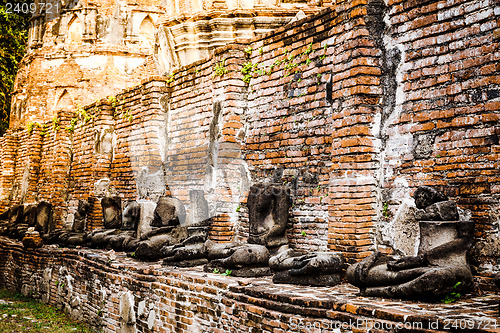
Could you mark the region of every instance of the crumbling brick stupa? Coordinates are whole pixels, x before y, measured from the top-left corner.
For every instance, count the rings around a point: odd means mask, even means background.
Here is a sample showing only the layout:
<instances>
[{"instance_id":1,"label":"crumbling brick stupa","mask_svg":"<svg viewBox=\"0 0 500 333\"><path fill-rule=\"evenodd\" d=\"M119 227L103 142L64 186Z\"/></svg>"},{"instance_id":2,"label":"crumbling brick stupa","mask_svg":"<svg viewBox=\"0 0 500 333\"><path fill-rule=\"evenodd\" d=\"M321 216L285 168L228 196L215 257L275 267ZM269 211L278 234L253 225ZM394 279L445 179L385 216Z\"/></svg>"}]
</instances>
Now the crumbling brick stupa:
<instances>
[{"instance_id":1,"label":"crumbling brick stupa","mask_svg":"<svg viewBox=\"0 0 500 333\"><path fill-rule=\"evenodd\" d=\"M251 187L261 183L287 187L291 200L285 237L290 247L301 252L341 252L346 266L363 260L376 251L390 255L417 256L420 233L414 194L418 186L431 186L456 203L461 214L474 222L472 243L466 257L472 267L473 283L483 290L493 289L492 278L498 271L499 175L500 92L498 44L500 40L498 1L339 1L321 5L278 3L260 11L254 6L253 22L275 20L270 31L254 36L234 34L232 41L208 37L221 21L238 16L243 21L247 19L246 3L213 3L213 12L183 18L192 9L179 9L177 21L167 14L169 4L146 10L120 29L136 36L135 27L155 30L152 50L140 57L141 39L119 42L124 51L118 57L139 57L142 64L127 71L97 69L99 61L88 62L90 74L66 86L53 80L54 91L43 88L49 107L30 106L31 83L42 74L57 80L76 76L60 68L47 65L20 72L13 103L27 96L23 107L14 112L11 128L1 139L0 209L43 202L52 204L55 228L70 230L79 216L79 203L85 201L89 207L84 219L87 232L104 227L103 198L118 198L122 208L135 201L142 209L138 223L151 220L161 197L172 197L183 205L185 221L208 220L208 239L212 242L246 242L249 238L249 206L247 200ZM97 26L110 33L122 7L112 7ZM81 50L110 46L97 40L93 43L82 42ZM50 55L48 47L56 49L57 44L48 43L30 52ZM300 8L307 16L287 25L275 28L296 15ZM82 58L66 57L59 62L91 59L93 51L82 52ZM78 11L79 6L69 7L64 15ZM201 46L189 54L194 39ZM257 22L245 31L259 31ZM131 18L140 6L130 6ZM217 16L218 10L234 13ZM169 256L174 257L173 248L167 248ZM110 76L108 82L97 73Z\"/></svg>"},{"instance_id":2,"label":"crumbling brick stupa","mask_svg":"<svg viewBox=\"0 0 500 333\"><path fill-rule=\"evenodd\" d=\"M145 79L155 75L168 75L175 69L209 56L209 52L238 38L248 38L283 26L295 17L317 12L323 6L294 1L283 3L260 3L256 1L233 2L161 1L117 1L55 0L43 1L35 0L36 10L31 20L27 52L20 67L14 87L10 128L20 128L31 122L43 122L51 119L61 111L73 111L79 105L83 106L141 83Z\"/></svg>"}]
</instances>

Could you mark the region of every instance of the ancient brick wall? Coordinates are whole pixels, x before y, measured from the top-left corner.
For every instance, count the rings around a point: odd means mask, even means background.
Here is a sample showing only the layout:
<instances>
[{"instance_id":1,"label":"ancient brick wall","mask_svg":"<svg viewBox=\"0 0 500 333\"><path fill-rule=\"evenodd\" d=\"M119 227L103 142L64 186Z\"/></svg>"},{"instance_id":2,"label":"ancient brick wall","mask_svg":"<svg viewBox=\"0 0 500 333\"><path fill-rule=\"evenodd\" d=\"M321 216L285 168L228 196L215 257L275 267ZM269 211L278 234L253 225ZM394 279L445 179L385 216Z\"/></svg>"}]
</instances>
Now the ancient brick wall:
<instances>
[{"instance_id":1,"label":"ancient brick wall","mask_svg":"<svg viewBox=\"0 0 500 333\"><path fill-rule=\"evenodd\" d=\"M9 131L0 138L0 143L2 148L0 151L0 166L1 170L0 183L0 208L2 211L6 209L6 206L9 202L13 188L13 184L16 166L16 159L18 144L18 138L11 132L13 131Z\"/></svg>"},{"instance_id":2,"label":"ancient brick wall","mask_svg":"<svg viewBox=\"0 0 500 333\"><path fill-rule=\"evenodd\" d=\"M393 106L384 110L382 120L385 137L382 144L385 157L382 187L385 192L382 201L392 201L402 187L414 188L420 185L435 186L457 201L460 207L471 210L476 224L476 236L478 240L472 258L479 267L478 272L491 273L498 257L499 187L499 133L498 121L500 116L499 35L498 17L500 10L499 1L391 1L387 13L389 28L387 47L392 50L397 49L400 55L393 65L397 83L395 101Z\"/></svg>"},{"instance_id":3,"label":"ancient brick wall","mask_svg":"<svg viewBox=\"0 0 500 333\"><path fill-rule=\"evenodd\" d=\"M2 207L7 206L9 193L13 192L10 204L44 199L57 202L62 219L76 207L76 199L88 199L93 205L89 228L101 226L99 181L109 177L110 183L107 194L119 194L124 202L135 199L154 201L161 193L169 193L181 199L190 210L190 191L203 189L213 219L210 238L220 241L246 237L247 223L246 199L249 186L260 181L277 181L290 187L293 199L288 234L292 246L306 249L342 251L349 263L375 250L413 254L417 222L404 220L411 208L410 195L420 185L436 186L458 202L461 208L472 210L477 224L473 258L478 274L486 278L496 270L494 259L500 252L498 242L498 108L499 104L498 71L498 3L491 1L444 2L436 1L396 2L385 4L381 1L337 1L332 8L251 40L241 40L216 50L211 58L192 64L162 78L154 77L113 97L89 105L75 113L61 114L61 128L54 134L51 122L45 123L47 134L41 135L42 128L36 126L31 134L24 130L11 131L1 139L6 148L2 152ZM72 134L66 130L73 118L78 121ZM12 188L26 188L26 198ZM59 172L57 177L51 177L49 172Z\"/></svg>"},{"instance_id":4,"label":"ancient brick wall","mask_svg":"<svg viewBox=\"0 0 500 333\"><path fill-rule=\"evenodd\" d=\"M20 243L0 237L0 286L23 294L63 309L73 318L84 321L100 332L281 332L328 332L351 331L356 332L404 330L414 332L441 332L450 330L452 325L473 328L475 332L490 332L497 321L497 309L499 296L494 295L468 298L455 303L451 309L449 304L433 303L431 312L427 303L372 298L356 296L357 288L345 284L326 288L272 284L269 277L259 278L240 278L201 272L200 268L177 268L148 263L140 263L122 255L114 257L102 250L80 249L59 249L48 247L36 250L25 250Z\"/></svg>"},{"instance_id":5,"label":"ancient brick wall","mask_svg":"<svg viewBox=\"0 0 500 333\"><path fill-rule=\"evenodd\" d=\"M375 210L377 185L375 179L376 141L373 134L374 115L380 113L378 105L382 94L379 77L381 73L379 58L380 50L374 37L370 35L368 8L364 2L349 3L338 3L335 9L306 21L301 21L285 29L279 29L273 34L254 41L251 45L258 50L250 60L267 72L250 81L249 107L246 115L249 127L245 153L254 180L273 179L292 185L293 193L292 221L290 233L296 246L308 249L331 249L358 257L369 251L372 244L370 238L376 216Z\"/></svg>"}]
</instances>

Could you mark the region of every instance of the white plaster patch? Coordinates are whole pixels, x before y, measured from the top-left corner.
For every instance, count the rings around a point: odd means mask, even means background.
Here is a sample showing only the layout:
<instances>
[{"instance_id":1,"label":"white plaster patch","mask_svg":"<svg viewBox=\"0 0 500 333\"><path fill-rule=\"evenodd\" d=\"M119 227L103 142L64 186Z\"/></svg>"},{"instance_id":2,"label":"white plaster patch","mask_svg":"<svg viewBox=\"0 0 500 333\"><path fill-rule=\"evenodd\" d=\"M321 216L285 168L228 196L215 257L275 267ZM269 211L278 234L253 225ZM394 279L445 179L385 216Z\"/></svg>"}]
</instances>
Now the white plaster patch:
<instances>
[{"instance_id":1,"label":"white plaster patch","mask_svg":"<svg viewBox=\"0 0 500 333\"><path fill-rule=\"evenodd\" d=\"M146 302L147 301L143 300L138 303L137 317L141 317L145 316L146 312Z\"/></svg>"},{"instance_id":2,"label":"white plaster patch","mask_svg":"<svg viewBox=\"0 0 500 333\"><path fill-rule=\"evenodd\" d=\"M107 196L109 195L110 187L110 179L108 178L103 178L99 180L94 184L94 195L102 197Z\"/></svg>"},{"instance_id":3,"label":"white plaster patch","mask_svg":"<svg viewBox=\"0 0 500 333\"><path fill-rule=\"evenodd\" d=\"M49 70L60 66L64 63L65 59L64 58L62 59L43 59L45 60L41 62L41 69L44 70Z\"/></svg>"},{"instance_id":4,"label":"white plaster patch","mask_svg":"<svg viewBox=\"0 0 500 333\"><path fill-rule=\"evenodd\" d=\"M420 233L418 223L414 218L415 205L414 200L410 198L406 198L402 202L391 221L382 226L380 230L381 243L388 245L405 255L416 255L418 250Z\"/></svg>"},{"instance_id":5,"label":"white plaster patch","mask_svg":"<svg viewBox=\"0 0 500 333\"><path fill-rule=\"evenodd\" d=\"M163 163L166 163L167 153L167 144L168 140L167 135L167 130L165 126L161 126L159 127L155 127L154 129L157 133L159 146L160 156Z\"/></svg>"},{"instance_id":6,"label":"white plaster patch","mask_svg":"<svg viewBox=\"0 0 500 333\"><path fill-rule=\"evenodd\" d=\"M393 201L400 202L400 201L408 199L413 200L410 195L410 192L409 183L407 179L403 177L397 177L394 181L394 188L391 194L391 201Z\"/></svg>"},{"instance_id":7,"label":"white plaster patch","mask_svg":"<svg viewBox=\"0 0 500 333\"><path fill-rule=\"evenodd\" d=\"M132 292L128 291L122 294L120 298L119 310L120 312L120 318L122 319L123 323L129 324L133 324L136 322L136 318L134 308L134 296L130 293Z\"/></svg>"},{"instance_id":8,"label":"white plaster patch","mask_svg":"<svg viewBox=\"0 0 500 333\"><path fill-rule=\"evenodd\" d=\"M382 117L381 113L379 113L375 115L373 119L371 133L374 137L378 137L380 136L381 126L381 121Z\"/></svg>"},{"instance_id":9,"label":"white plaster patch","mask_svg":"<svg viewBox=\"0 0 500 333\"><path fill-rule=\"evenodd\" d=\"M145 62L145 58L139 58L129 57L118 56L114 57L114 65L121 71L129 75L131 75L135 69L141 65Z\"/></svg>"},{"instance_id":10,"label":"white plaster patch","mask_svg":"<svg viewBox=\"0 0 500 333\"><path fill-rule=\"evenodd\" d=\"M389 158L400 157L403 155L412 153L413 135L409 133L405 134L394 133L394 135L390 136L386 143L385 155Z\"/></svg>"},{"instance_id":11,"label":"white plaster patch","mask_svg":"<svg viewBox=\"0 0 500 333\"><path fill-rule=\"evenodd\" d=\"M144 234L152 230L150 223L154 216L154 211L156 207L156 203L148 200L137 200L141 208L140 213L140 217L137 229L137 237L140 238Z\"/></svg>"},{"instance_id":12,"label":"white plaster patch","mask_svg":"<svg viewBox=\"0 0 500 333\"><path fill-rule=\"evenodd\" d=\"M149 313L147 321L148 327L148 329L152 330L155 324L156 317L156 313L154 309L149 312Z\"/></svg>"},{"instance_id":13,"label":"white plaster patch","mask_svg":"<svg viewBox=\"0 0 500 333\"><path fill-rule=\"evenodd\" d=\"M22 200L24 200L24 199L27 194L28 189L29 185L30 165L30 160L28 159L24 168L22 178L20 190Z\"/></svg>"},{"instance_id":14,"label":"white plaster patch","mask_svg":"<svg viewBox=\"0 0 500 333\"><path fill-rule=\"evenodd\" d=\"M108 58L107 56L103 55L90 55L88 56L74 59L77 64L82 68L92 70L102 70L105 68Z\"/></svg>"}]
</instances>

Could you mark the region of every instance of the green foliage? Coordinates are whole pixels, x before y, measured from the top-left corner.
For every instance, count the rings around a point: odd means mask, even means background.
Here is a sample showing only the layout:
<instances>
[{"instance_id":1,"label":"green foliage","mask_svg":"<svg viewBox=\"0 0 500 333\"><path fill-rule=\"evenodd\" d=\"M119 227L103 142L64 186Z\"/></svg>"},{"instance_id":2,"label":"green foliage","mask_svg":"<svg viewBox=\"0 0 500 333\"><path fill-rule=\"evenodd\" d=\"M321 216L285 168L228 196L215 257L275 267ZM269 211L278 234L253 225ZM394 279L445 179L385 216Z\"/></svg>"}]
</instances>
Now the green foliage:
<instances>
[{"instance_id":1,"label":"green foliage","mask_svg":"<svg viewBox=\"0 0 500 333\"><path fill-rule=\"evenodd\" d=\"M308 49L305 49L307 50L303 52L303 55L307 55L311 53L313 50L312 45L314 44L311 42L308 47Z\"/></svg>"},{"instance_id":2,"label":"green foliage","mask_svg":"<svg viewBox=\"0 0 500 333\"><path fill-rule=\"evenodd\" d=\"M117 105L119 101L118 100L116 97L117 96L108 96L107 99L108 102L111 103L112 107L115 108L116 108ZM97 101L96 102L97 104Z\"/></svg>"},{"instance_id":3,"label":"green foliage","mask_svg":"<svg viewBox=\"0 0 500 333\"><path fill-rule=\"evenodd\" d=\"M31 135L36 124L35 122L28 122L26 126L26 129L29 135Z\"/></svg>"},{"instance_id":4,"label":"green foliage","mask_svg":"<svg viewBox=\"0 0 500 333\"><path fill-rule=\"evenodd\" d=\"M258 63L254 64L252 62L248 61L249 62L244 63L242 69L241 68L241 73L244 74L243 81L248 84L253 76L254 71L255 72L259 65Z\"/></svg>"},{"instance_id":5,"label":"green foliage","mask_svg":"<svg viewBox=\"0 0 500 333\"><path fill-rule=\"evenodd\" d=\"M37 124L40 128L41 129L40 134L43 138L47 133L47 129L45 125Z\"/></svg>"},{"instance_id":6,"label":"green foliage","mask_svg":"<svg viewBox=\"0 0 500 333\"><path fill-rule=\"evenodd\" d=\"M52 128L54 132L58 131L60 128L59 123L60 125L60 120L57 116L57 115L52 118Z\"/></svg>"},{"instance_id":7,"label":"green foliage","mask_svg":"<svg viewBox=\"0 0 500 333\"><path fill-rule=\"evenodd\" d=\"M25 49L28 33L29 21L31 13L26 14L13 12L8 14L6 11L6 2L2 2L0 6L0 75L1 79L0 84L0 136L7 130L10 112L11 97L10 96L14 83L15 77L20 61L25 53ZM30 2L25 0L18 0L14 3L19 3Z\"/></svg>"},{"instance_id":8,"label":"green foliage","mask_svg":"<svg viewBox=\"0 0 500 333\"><path fill-rule=\"evenodd\" d=\"M245 51L244 52L248 54L246 55L251 55L252 51L253 50L251 46L249 46L243 50Z\"/></svg>"},{"instance_id":9,"label":"green foliage","mask_svg":"<svg viewBox=\"0 0 500 333\"><path fill-rule=\"evenodd\" d=\"M306 236L307 235L306 231L302 231L301 234L302 236Z\"/></svg>"},{"instance_id":10,"label":"green foliage","mask_svg":"<svg viewBox=\"0 0 500 333\"><path fill-rule=\"evenodd\" d=\"M448 304L456 302L456 301L462 297L463 296L459 293L455 291L453 291L444 296L446 297L440 301L443 303ZM463 283L459 281L453 287L454 290L458 290L456 289Z\"/></svg>"},{"instance_id":11,"label":"green foliage","mask_svg":"<svg viewBox=\"0 0 500 333\"><path fill-rule=\"evenodd\" d=\"M134 118L134 116L129 112L131 111L127 110L126 111L121 113L120 116L121 119L126 119L130 122L132 122Z\"/></svg>"},{"instance_id":12,"label":"green foliage","mask_svg":"<svg viewBox=\"0 0 500 333\"><path fill-rule=\"evenodd\" d=\"M90 116L82 106L78 105L78 107L76 113L79 120L83 120L85 124L86 123L93 118L94 118L94 116Z\"/></svg>"},{"instance_id":13,"label":"green foliage","mask_svg":"<svg viewBox=\"0 0 500 333\"><path fill-rule=\"evenodd\" d=\"M254 65L251 61L244 63L242 68L241 71L242 74L246 74L250 73L255 69L253 68L257 65Z\"/></svg>"},{"instance_id":14,"label":"green foliage","mask_svg":"<svg viewBox=\"0 0 500 333\"><path fill-rule=\"evenodd\" d=\"M172 83L175 79L175 74L171 73L173 74L169 74L168 73L166 82L168 83ZM198 71L198 69L197 68L195 72L198 73L196 71Z\"/></svg>"},{"instance_id":15,"label":"green foliage","mask_svg":"<svg viewBox=\"0 0 500 333\"><path fill-rule=\"evenodd\" d=\"M69 133L73 133L78 120L77 118L72 118L70 122L70 125L65 128Z\"/></svg>"},{"instance_id":16,"label":"green foliage","mask_svg":"<svg viewBox=\"0 0 500 333\"><path fill-rule=\"evenodd\" d=\"M241 208L241 205L240 205L236 208L236 212L240 212Z\"/></svg>"},{"instance_id":17,"label":"green foliage","mask_svg":"<svg viewBox=\"0 0 500 333\"><path fill-rule=\"evenodd\" d=\"M383 205L382 213L384 217L388 218L389 216L389 210L388 203L386 202L384 202Z\"/></svg>"},{"instance_id":18,"label":"green foliage","mask_svg":"<svg viewBox=\"0 0 500 333\"><path fill-rule=\"evenodd\" d=\"M227 270L223 273L217 268L216 267L213 271L214 274L222 274L224 276L230 276L232 272L232 270L226 269Z\"/></svg>"},{"instance_id":19,"label":"green foliage","mask_svg":"<svg viewBox=\"0 0 500 333\"><path fill-rule=\"evenodd\" d=\"M226 59L224 59L219 62L217 62L213 69L215 73L214 72L214 76L221 76L228 73L228 69L225 67L225 63Z\"/></svg>"}]
</instances>

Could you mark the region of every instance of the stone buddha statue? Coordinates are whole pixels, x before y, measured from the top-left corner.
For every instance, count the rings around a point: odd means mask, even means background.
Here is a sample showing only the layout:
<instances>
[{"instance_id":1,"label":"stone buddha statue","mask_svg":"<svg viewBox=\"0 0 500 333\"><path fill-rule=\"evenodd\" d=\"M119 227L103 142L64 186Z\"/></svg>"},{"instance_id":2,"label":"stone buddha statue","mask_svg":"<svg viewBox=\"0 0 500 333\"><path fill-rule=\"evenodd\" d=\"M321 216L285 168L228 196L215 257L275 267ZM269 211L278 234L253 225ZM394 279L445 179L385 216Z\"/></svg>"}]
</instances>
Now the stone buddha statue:
<instances>
[{"instance_id":1,"label":"stone buddha statue","mask_svg":"<svg viewBox=\"0 0 500 333\"><path fill-rule=\"evenodd\" d=\"M108 247L109 243L109 237L113 236L120 232L120 230L122 223L121 200L119 197L105 197L101 199L101 204L103 215L103 221L104 227L94 230L87 235L85 240L87 244L94 248L99 248Z\"/></svg>"},{"instance_id":2,"label":"stone buddha statue","mask_svg":"<svg viewBox=\"0 0 500 333\"><path fill-rule=\"evenodd\" d=\"M50 233L47 239L48 243L57 243L64 246L68 245L72 246L81 245L85 242L86 235L87 221L87 215L90 209L89 203L85 200L79 200L77 210L74 214L74 218L73 223L71 229L60 229Z\"/></svg>"},{"instance_id":3,"label":"stone buddha statue","mask_svg":"<svg viewBox=\"0 0 500 333\"><path fill-rule=\"evenodd\" d=\"M186 226L188 237L177 244L166 244L161 247L160 252L161 257L164 258L163 264L168 265L173 265L181 267L188 267L206 264L208 261L206 257L205 244L207 239L210 220L209 215L208 203L202 190L192 190L189 192L190 200L188 221Z\"/></svg>"},{"instance_id":4,"label":"stone buddha statue","mask_svg":"<svg viewBox=\"0 0 500 333\"><path fill-rule=\"evenodd\" d=\"M17 234L17 223L19 219L20 214L22 214L23 210L23 205L15 205L10 207L0 215L0 235L8 236L12 238L16 238Z\"/></svg>"},{"instance_id":5,"label":"stone buddha statue","mask_svg":"<svg viewBox=\"0 0 500 333\"><path fill-rule=\"evenodd\" d=\"M46 201L42 201L37 205L36 212L35 230L39 232L42 239L46 239L55 228L55 222L53 218L52 204Z\"/></svg>"},{"instance_id":6,"label":"stone buddha statue","mask_svg":"<svg viewBox=\"0 0 500 333\"><path fill-rule=\"evenodd\" d=\"M333 286L338 284L341 280L341 274L344 262L342 253L334 252L307 252L303 250L289 249L269 259L269 265L273 272L273 283L283 283L318 286Z\"/></svg>"},{"instance_id":7,"label":"stone buddha statue","mask_svg":"<svg viewBox=\"0 0 500 333\"><path fill-rule=\"evenodd\" d=\"M122 215L122 222L120 231L115 234L109 236L107 241L109 242L110 247L117 251L134 251L138 244L139 240L137 237L137 228L140 216L140 205L136 201L132 201L124 208Z\"/></svg>"},{"instance_id":8,"label":"stone buddha statue","mask_svg":"<svg viewBox=\"0 0 500 333\"><path fill-rule=\"evenodd\" d=\"M133 251L137 245L138 241L137 236L137 226L140 214L140 206L135 200L129 203L122 212L121 207L121 199L118 197L106 197L101 200L103 215L104 228L98 229L93 231L87 235L86 240L90 247L99 248L111 248L117 251L124 250L129 251Z\"/></svg>"},{"instance_id":9,"label":"stone buddha statue","mask_svg":"<svg viewBox=\"0 0 500 333\"><path fill-rule=\"evenodd\" d=\"M138 225L141 232L139 236L140 240L135 251L135 257L146 260L156 260L165 256L160 251L162 247L178 244L188 238L188 231L186 225L186 213L183 203L178 199L173 197L163 196L159 198L155 209L152 221L144 221L149 225Z\"/></svg>"},{"instance_id":10,"label":"stone buddha statue","mask_svg":"<svg viewBox=\"0 0 500 333\"><path fill-rule=\"evenodd\" d=\"M231 270L233 276L255 276L270 275L271 271L268 265L270 257L288 249L288 243L285 233L288 220L288 212L291 205L290 190L283 185L261 184L251 186L247 202L249 213L249 235L247 243L237 242L226 244L217 244L210 240L205 243L205 248L209 262L204 268L207 272Z\"/></svg>"},{"instance_id":11,"label":"stone buddha statue","mask_svg":"<svg viewBox=\"0 0 500 333\"><path fill-rule=\"evenodd\" d=\"M347 278L350 283L360 288L361 294L367 296L390 297L408 299L439 299L451 292L464 293L472 287L473 277L466 259L466 252L472 246L474 223L460 216L455 202L449 200L442 194L429 187L421 187L416 190L414 197L417 207L416 218L419 222L420 232L420 241L417 256L406 256L398 259L377 252L358 263L351 265L347 271Z\"/></svg>"}]
</instances>

